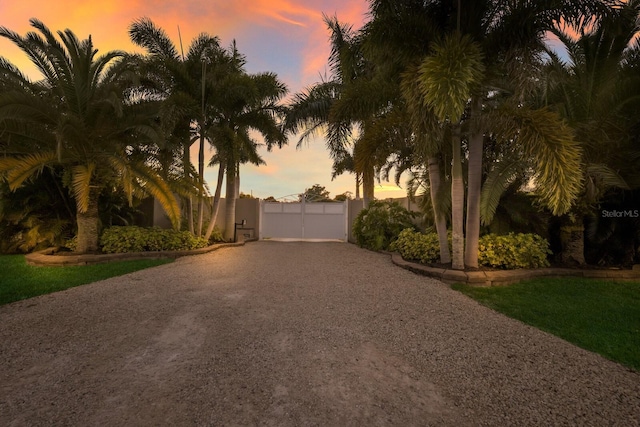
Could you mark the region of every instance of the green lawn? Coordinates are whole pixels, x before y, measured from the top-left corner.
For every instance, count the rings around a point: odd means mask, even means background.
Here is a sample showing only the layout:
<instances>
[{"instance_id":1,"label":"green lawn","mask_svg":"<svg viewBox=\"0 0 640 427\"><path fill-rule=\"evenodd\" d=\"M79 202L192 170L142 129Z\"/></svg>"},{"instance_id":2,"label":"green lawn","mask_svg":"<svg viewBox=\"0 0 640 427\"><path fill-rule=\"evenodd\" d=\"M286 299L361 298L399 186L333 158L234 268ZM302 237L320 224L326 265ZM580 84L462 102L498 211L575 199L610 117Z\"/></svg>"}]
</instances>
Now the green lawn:
<instances>
[{"instance_id":1,"label":"green lawn","mask_svg":"<svg viewBox=\"0 0 640 427\"><path fill-rule=\"evenodd\" d=\"M36 267L27 265L23 255L2 255L0 259L0 305L40 295L58 291L104 279L163 264L174 261L170 259L157 259L126 261L115 262L104 264L81 266L49 267Z\"/></svg>"},{"instance_id":2,"label":"green lawn","mask_svg":"<svg viewBox=\"0 0 640 427\"><path fill-rule=\"evenodd\" d=\"M462 285L454 285L453 287L483 304L502 313L560 337L583 348L600 354L610 359L640 371L640 282L610 282L590 279L570 278L542 278L502 287L479 288Z\"/></svg>"}]
</instances>

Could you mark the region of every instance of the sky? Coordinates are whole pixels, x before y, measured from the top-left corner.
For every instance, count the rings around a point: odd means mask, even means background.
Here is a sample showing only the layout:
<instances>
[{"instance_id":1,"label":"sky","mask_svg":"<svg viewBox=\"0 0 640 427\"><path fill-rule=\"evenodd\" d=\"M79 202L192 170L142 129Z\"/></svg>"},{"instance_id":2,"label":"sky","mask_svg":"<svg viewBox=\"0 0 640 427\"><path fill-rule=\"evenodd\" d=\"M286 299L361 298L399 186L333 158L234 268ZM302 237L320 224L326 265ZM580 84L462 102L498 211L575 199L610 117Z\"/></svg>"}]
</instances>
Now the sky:
<instances>
[{"instance_id":1,"label":"sky","mask_svg":"<svg viewBox=\"0 0 640 427\"><path fill-rule=\"evenodd\" d=\"M25 2L14 0L0 0L0 24L22 35L31 30L29 18L38 18L53 31L71 29L81 40L91 35L95 47L104 52L117 49L132 52L141 52L129 41L128 28L133 21L146 16L167 32L175 44L179 47L179 29L185 51L195 35L205 32L219 37L223 46L228 46L235 40L239 51L246 56L248 73L275 72L288 87L291 95L321 80L321 76L328 76L329 33L321 15L337 16L341 22L352 24L354 29L359 29L367 18L368 1L364 0L187 0L180 1L158 0L32 0ZM298 194L315 184L324 185L332 197L347 191L355 192L355 176L348 173L331 181L332 161L320 136L296 150L297 137L291 137L288 146L268 152L263 149L260 153L267 164L259 167L248 165L241 166L241 191L259 198L273 196L277 198ZM25 55L6 39L0 37L0 54L33 78L38 76ZM376 198L403 197L406 191L391 182L376 186ZM211 188L215 187L217 168L207 168L205 176ZM197 148L194 144L193 152L196 157Z\"/></svg>"}]
</instances>

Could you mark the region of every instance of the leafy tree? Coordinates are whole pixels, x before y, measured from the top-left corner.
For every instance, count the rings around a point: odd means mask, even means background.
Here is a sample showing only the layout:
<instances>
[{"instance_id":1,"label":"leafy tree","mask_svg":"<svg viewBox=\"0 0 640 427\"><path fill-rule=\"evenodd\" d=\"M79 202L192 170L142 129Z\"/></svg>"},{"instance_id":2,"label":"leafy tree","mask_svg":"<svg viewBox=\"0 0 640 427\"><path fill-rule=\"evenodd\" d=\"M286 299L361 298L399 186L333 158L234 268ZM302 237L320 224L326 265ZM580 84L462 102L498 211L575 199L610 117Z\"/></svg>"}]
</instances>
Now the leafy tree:
<instances>
[{"instance_id":1,"label":"leafy tree","mask_svg":"<svg viewBox=\"0 0 640 427\"><path fill-rule=\"evenodd\" d=\"M340 23L335 17L331 18L325 15L324 19L331 33L331 51L328 63L332 74L330 80L317 83L303 92L295 95L289 107L285 128L290 133L302 132L298 142L298 146L319 132L323 131L329 152L334 160L334 176L345 171L353 171L356 175L356 187L362 182L364 202L366 206L374 197L375 168L384 163L388 155L383 140L376 138L379 134L373 131L373 121L386 102L371 82L369 64L363 55L360 35L354 31L350 25Z\"/></svg>"},{"instance_id":2,"label":"leafy tree","mask_svg":"<svg viewBox=\"0 0 640 427\"><path fill-rule=\"evenodd\" d=\"M311 202L323 202L330 201L329 193L324 186L322 186L319 184L315 184L311 187L306 189L304 193L300 195L300 200L305 200Z\"/></svg>"},{"instance_id":3,"label":"leafy tree","mask_svg":"<svg viewBox=\"0 0 640 427\"><path fill-rule=\"evenodd\" d=\"M345 202L343 201L351 200L353 199L352 194L350 191L347 191L343 193L335 196L334 199L336 201Z\"/></svg>"},{"instance_id":4,"label":"leafy tree","mask_svg":"<svg viewBox=\"0 0 640 427\"><path fill-rule=\"evenodd\" d=\"M10 40L24 52L42 75L44 80L33 82L7 60L0 58L0 78L4 89L0 97L0 124L10 150L6 157L0 159L0 172L12 190L16 190L30 177L37 174L45 167L61 166L76 203L76 215L78 238L77 252L98 251L99 219L98 198L102 189L113 186L123 187L130 203L136 190L151 194L159 200L176 227L179 221L179 207L166 182L147 164L134 161L128 156L129 149L142 141L154 140L157 134L146 119L141 107L135 100L125 98L128 89L121 78L132 68L124 52L112 51L98 57L90 37L82 41L70 30L58 31L58 38L40 21L32 18L31 24L38 32L30 32L24 37L4 27L0 27L0 36Z\"/></svg>"}]
</instances>

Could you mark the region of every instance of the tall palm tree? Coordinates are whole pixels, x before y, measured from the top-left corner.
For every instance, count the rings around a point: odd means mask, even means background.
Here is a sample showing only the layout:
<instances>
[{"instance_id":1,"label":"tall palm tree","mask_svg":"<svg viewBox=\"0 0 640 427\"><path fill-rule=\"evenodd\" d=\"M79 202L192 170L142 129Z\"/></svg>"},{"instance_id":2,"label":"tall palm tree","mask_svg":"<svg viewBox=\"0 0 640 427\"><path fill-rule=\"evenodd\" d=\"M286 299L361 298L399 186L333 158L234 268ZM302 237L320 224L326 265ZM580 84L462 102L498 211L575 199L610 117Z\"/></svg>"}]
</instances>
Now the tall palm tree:
<instances>
[{"instance_id":1,"label":"tall palm tree","mask_svg":"<svg viewBox=\"0 0 640 427\"><path fill-rule=\"evenodd\" d=\"M365 153L377 150L371 136L366 136L368 125L385 107L386 101L383 94L378 90L382 88L381 81L372 81L368 63L363 55L360 34L354 31L350 25L340 23L336 17L331 18L325 15L324 19L331 33L331 52L329 58L329 65L331 72L331 80L318 82L304 92L295 95L289 107L285 128L290 133L302 132L298 146L320 131L324 133L329 152L335 162L340 162L345 152L352 151L354 158L354 169L357 176L362 178L364 205L374 198L375 168L381 166L380 161L375 161Z\"/></svg>"},{"instance_id":2,"label":"tall palm tree","mask_svg":"<svg viewBox=\"0 0 640 427\"><path fill-rule=\"evenodd\" d=\"M424 2L412 0L376 0L371 2L370 11L371 20L363 28L364 36L363 49L374 64L374 69L378 79L392 84L393 89L386 91L392 94L388 99L392 102L394 107L406 111L407 117L404 121L411 123L413 130L412 138L414 163L410 168L415 177L415 169L426 169L428 177L431 202L427 205L433 212L433 218L440 244L440 259L443 264L451 261L447 232L446 207L441 203L445 179L441 167L442 159L448 156L443 152L450 144L450 137L445 140L445 127L438 122L432 108L427 106L418 84L418 66L421 60L431 52L433 42L446 32L449 24L448 17L449 6L442 2ZM395 165L398 172L405 170L401 165Z\"/></svg>"},{"instance_id":3,"label":"tall palm tree","mask_svg":"<svg viewBox=\"0 0 640 427\"><path fill-rule=\"evenodd\" d=\"M217 161L226 166L225 240L231 240L234 234L235 208L239 185L239 169L241 164L249 162L258 165L264 163L257 151L259 144L252 135L252 131L260 134L269 150L276 146L280 147L287 142L286 136L281 127L280 121L285 109L279 102L287 94L287 88L274 73L247 74L246 71L228 75L220 84L223 95L216 105L217 118L210 130L214 144L217 150ZM212 218L209 228L216 221Z\"/></svg>"},{"instance_id":4,"label":"tall palm tree","mask_svg":"<svg viewBox=\"0 0 640 427\"><path fill-rule=\"evenodd\" d=\"M141 70L147 97L153 97L163 100L161 117L171 138L178 138L182 147L183 169L184 178L188 183L192 180L191 145L199 141L197 180L197 192L200 205L198 227L195 227L192 209L187 213L189 228L194 234L201 235L202 230L205 184L204 177L206 132L214 120L213 105L220 92L216 85L225 75L239 71L240 64L234 60L232 54L221 47L217 37L202 33L192 41L186 54L180 53L165 31L157 26L148 18L142 18L131 23L129 33L132 41L147 51Z\"/></svg>"},{"instance_id":5,"label":"tall palm tree","mask_svg":"<svg viewBox=\"0 0 640 427\"><path fill-rule=\"evenodd\" d=\"M70 30L58 31L58 38L40 21L32 19L31 24L38 32L30 32L24 37L4 27L0 27L0 36L10 40L26 54L44 78L34 83L5 59L0 59L0 78L5 89L0 96L0 123L6 135L31 142L32 151L0 158L0 172L7 180L11 189L16 189L27 179L46 166L61 165L68 174L70 186L76 202L79 253L98 251L99 220L98 215L98 197L102 189L111 186L122 186L131 201L136 187L150 193L159 200L176 227L179 220L179 208L166 182L148 165L130 161L128 154L129 148L156 135L153 128L144 121L139 121L139 106L134 101L124 99L125 89L120 78L130 67L123 52L111 51L99 57L90 37L82 41Z\"/></svg>"},{"instance_id":6,"label":"tall palm tree","mask_svg":"<svg viewBox=\"0 0 640 427\"><path fill-rule=\"evenodd\" d=\"M535 63L538 54L543 51L545 34L561 21L576 25L583 25L592 19L594 13L600 13L605 10L603 3L587 0L580 1L546 0L537 2L489 0L459 4L458 13L461 17L461 31L469 35L481 45L487 70L483 83L483 89L472 97L469 107L470 116L476 123L470 128L467 215L466 229L467 239L465 255L465 264L477 268L477 252L480 221L483 140L488 129L482 125L482 120L473 119L482 116L483 112L495 96L496 89L504 86L499 82L507 79L511 87L510 97L516 103L520 103L535 80L527 76L531 69L530 64ZM577 196L576 186L569 185L555 191L571 190L548 199L556 213L567 212L569 202ZM526 144L537 143L531 140L522 142ZM548 164L550 160L548 156L543 162Z\"/></svg>"}]
</instances>

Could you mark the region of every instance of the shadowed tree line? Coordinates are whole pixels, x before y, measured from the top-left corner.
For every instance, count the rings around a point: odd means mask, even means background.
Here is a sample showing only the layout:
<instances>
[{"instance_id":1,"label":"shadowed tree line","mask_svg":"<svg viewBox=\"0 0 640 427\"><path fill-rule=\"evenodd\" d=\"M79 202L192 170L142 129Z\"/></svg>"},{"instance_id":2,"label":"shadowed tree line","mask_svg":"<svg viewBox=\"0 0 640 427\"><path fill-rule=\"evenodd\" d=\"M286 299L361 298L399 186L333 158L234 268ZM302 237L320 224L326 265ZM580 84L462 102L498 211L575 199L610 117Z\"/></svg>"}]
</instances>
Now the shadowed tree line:
<instances>
[{"instance_id":1,"label":"shadowed tree line","mask_svg":"<svg viewBox=\"0 0 640 427\"><path fill-rule=\"evenodd\" d=\"M240 164L263 164L257 149L263 141L268 149L286 144L288 135L297 135L299 145L321 134L334 161L333 174L354 173L357 199L361 189L365 204L374 199L375 180L408 177L411 195L422 194L424 216L439 234L441 261L458 269L478 266L478 238L485 232L534 231L548 238L564 263L630 264L640 262L640 205L639 44L640 0L517 0L370 0L368 20L359 31L333 17L325 16L331 48L328 77L292 97L288 105L281 104L287 88L271 73L251 75L244 70L245 60L234 44L224 49L216 37L201 33L184 53L147 18L130 25L131 40L146 51L142 56L113 51L99 57L90 39L81 41L69 30L54 35L39 21L31 20L36 31L23 37L1 27L0 35L11 40L26 53L41 73L41 80L31 81L9 62L0 58L0 172L6 178L0 187L0 218L6 226L1 232L27 250L52 237L77 232L80 251L96 250L99 226L130 219L131 205L145 193L158 198L176 227L183 227L198 235L210 236L219 209L223 179L226 183L227 238L233 229L235 201L239 194ZM203 178L206 164L219 166L210 219L203 216L210 191ZM198 167L190 162L192 146L197 143ZM47 205L55 199L55 215L46 216ZM210 146L215 154L206 162L205 153ZM551 34L557 41L553 50L548 43ZM452 251L448 243L447 231L452 233Z\"/></svg>"},{"instance_id":2,"label":"shadowed tree line","mask_svg":"<svg viewBox=\"0 0 640 427\"><path fill-rule=\"evenodd\" d=\"M396 183L406 171L412 193L424 193L424 212L439 234L441 261L459 269L478 266L478 238L485 231L532 230L549 237L562 262L583 264L586 256L593 263L611 262L629 264L640 261L640 225L638 195L640 184L640 147L637 140L639 120L639 1L547 0L540 1L468 0L371 0L367 23L358 31L334 17L324 16L331 35L330 77L295 95L286 123L287 130L303 131L299 144L315 132L323 134L334 159L334 173L351 172L363 183L365 203L373 198L373 178L388 179L394 169ZM604 244L623 256L606 260ZM606 218L604 211L623 212L623 217ZM550 34L558 40L556 50L549 47ZM447 229L452 230L452 252L447 244Z\"/></svg>"},{"instance_id":3,"label":"shadowed tree line","mask_svg":"<svg viewBox=\"0 0 640 427\"><path fill-rule=\"evenodd\" d=\"M113 50L100 56L90 37L81 41L70 29L54 33L39 20L30 20L34 30L23 36L0 26L0 36L10 40L26 54L41 75L34 81L5 59L0 57L0 174L4 179L0 188L3 250L30 250L41 245L59 244L63 238L77 234L77 252L96 252L101 226L130 222L135 214L134 204L147 194L159 200L175 228L186 227L194 234L208 238L213 230L220 200L222 181L226 178L227 239L232 237L238 188L240 165L247 162L264 163L257 152L259 144L251 132L260 133L268 148L287 142L278 120L285 110L278 103L288 90L273 73L250 74L245 71L245 59L233 44L228 48L221 47L218 38L204 33L196 37L185 52L179 51L164 31L148 19L144 18L131 24L129 31L132 41L146 51L142 56ZM210 218L202 218L209 194L204 178L205 163L218 165L219 171ZM191 146L198 142L198 168L191 164ZM215 155L206 163L205 158L209 146L213 148ZM198 218L194 216L193 201L198 204ZM210 226L204 231L205 219Z\"/></svg>"}]
</instances>

